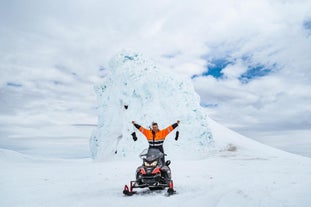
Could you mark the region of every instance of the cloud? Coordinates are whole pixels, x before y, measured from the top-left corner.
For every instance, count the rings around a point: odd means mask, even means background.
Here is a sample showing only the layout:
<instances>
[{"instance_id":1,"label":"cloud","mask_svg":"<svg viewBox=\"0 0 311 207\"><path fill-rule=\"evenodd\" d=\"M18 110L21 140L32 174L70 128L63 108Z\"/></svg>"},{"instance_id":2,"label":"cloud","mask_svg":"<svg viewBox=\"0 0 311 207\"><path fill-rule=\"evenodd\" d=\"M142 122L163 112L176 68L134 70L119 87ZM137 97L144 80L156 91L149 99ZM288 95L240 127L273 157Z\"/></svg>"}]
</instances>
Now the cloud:
<instances>
[{"instance_id":1,"label":"cloud","mask_svg":"<svg viewBox=\"0 0 311 207\"><path fill-rule=\"evenodd\" d=\"M154 3L145 1L101 1L97 0L87 1L24 1L13 0L2 3L0 10L0 81L1 111L12 118L11 124L18 123L32 115L43 114L32 121L34 125L46 119L49 124L96 124L95 108L96 104L93 84L99 81L107 73L99 68L108 68L108 61L117 52L124 49L132 49L145 54L164 67L189 78L196 76L193 80L196 89L200 95L202 104L210 111L212 117L236 130L247 131L249 136L256 136L260 130L281 130L306 128L310 126L310 78L311 52L310 26L311 3L307 1L273 1L269 0L239 1L228 0L216 1L195 1L182 2L174 0ZM2 117L0 124L8 126ZM221 66L217 60L227 63Z\"/></svg>"}]
</instances>

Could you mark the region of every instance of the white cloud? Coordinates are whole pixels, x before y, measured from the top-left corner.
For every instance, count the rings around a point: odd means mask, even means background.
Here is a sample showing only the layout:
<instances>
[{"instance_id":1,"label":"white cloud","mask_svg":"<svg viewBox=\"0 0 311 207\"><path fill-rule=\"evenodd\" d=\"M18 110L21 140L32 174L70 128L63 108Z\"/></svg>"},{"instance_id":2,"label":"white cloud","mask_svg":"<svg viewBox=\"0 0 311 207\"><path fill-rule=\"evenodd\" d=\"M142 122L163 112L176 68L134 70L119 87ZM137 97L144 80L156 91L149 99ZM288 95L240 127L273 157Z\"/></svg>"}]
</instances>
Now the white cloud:
<instances>
[{"instance_id":1,"label":"white cloud","mask_svg":"<svg viewBox=\"0 0 311 207\"><path fill-rule=\"evenodd\" d=\"M230 64L222 70L223 73L226 78L231 79L238 79L242 74L246 72L248 68L246 67L248 66L242 65L244 64L237 62L239 63L237 63L233 65Z\"/></svg>"}]
</instances>

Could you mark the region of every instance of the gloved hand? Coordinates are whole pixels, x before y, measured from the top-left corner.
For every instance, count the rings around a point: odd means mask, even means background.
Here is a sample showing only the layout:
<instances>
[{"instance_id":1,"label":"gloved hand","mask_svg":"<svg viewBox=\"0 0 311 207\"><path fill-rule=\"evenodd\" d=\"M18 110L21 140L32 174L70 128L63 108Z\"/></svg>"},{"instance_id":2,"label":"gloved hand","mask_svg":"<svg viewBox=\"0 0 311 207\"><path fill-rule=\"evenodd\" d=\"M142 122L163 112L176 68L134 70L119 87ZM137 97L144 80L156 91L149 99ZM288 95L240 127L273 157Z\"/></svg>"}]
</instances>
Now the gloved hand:
<instances>
[{"instance_id":1,"label":"gloved hand","mask_svg":"<svg viewBox=\"0 0 311 207\"><path fill-rule=\"evenodd\" d=\"M137 139L136 133L134 132L131 134L134 141L138 140Z\"/></svg>"},{"instance_id":2,"label":"gloved hand","mask_svg":"<svg viewBox=\"0 0 311 207\"><path fill-rule=\"evenodd\" d=\"M176 140L177 142L179 135L179 131L176 131L175 141Z\"/></svg>"}]
</instances>

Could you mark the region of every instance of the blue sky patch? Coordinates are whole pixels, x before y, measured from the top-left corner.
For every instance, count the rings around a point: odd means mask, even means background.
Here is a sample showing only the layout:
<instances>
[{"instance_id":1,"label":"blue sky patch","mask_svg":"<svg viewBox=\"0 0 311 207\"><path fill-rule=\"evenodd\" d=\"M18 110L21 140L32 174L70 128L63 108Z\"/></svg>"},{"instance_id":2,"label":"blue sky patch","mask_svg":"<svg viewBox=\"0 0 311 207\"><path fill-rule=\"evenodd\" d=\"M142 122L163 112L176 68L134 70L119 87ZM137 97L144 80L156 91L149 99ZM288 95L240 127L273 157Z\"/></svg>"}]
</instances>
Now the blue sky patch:
<instances>
[{"instance_id":1,"label":"blue sky patch","mask_svg":"<svg viewBox=\"0 0 311 207\"><path fill-rule=\"evenodd\" d=\"M230 61L224 58L220 58L222 59L213 59L207 66L207 71L206 71L199 75L193 75L192 78L193 79L200 76L212 76L217 79L222 78L223 76L222 70L228 66L230 64L232 64L232 61Z\"/></svg>"},{"instance_id":2,"label":"blue sky patch","mask_svg":"<svg viewBox=\"0 0 311 207\"><path fill-rule=\"evenodd\" d=\"M245 84L256 78L265 76L271 73L272 72L272 68L269 68L263 65L258 65L254 67L250 66L249 65L247 72L243 73L239 78L240 82ZM272 66L275 67L275 64Z\"/></svg>"},{"instance_id":3,"label":"blue sky patch","mask_svg":"<svg viewBox=\"0 0 311 207\"><path fill-rule=\"evenodd\" d=\"M252 57L248 55L245 55L241 57L241 59L244 63L244 64L248 65L248 70L244 73L240 75L239 79L241 83L246 84L252 80L261 77L269 75L276 67L276 63L275 63L271 66L267 66L263 64L252 64ZM224 77L224 75L222 71L224 69L229 65L235 63L235 59L231 60L230 58L219 58L217 59L213 59L208 63L207 67L207 71L206 71L201 74L196 74L192 76L192 79L202 76L211 76L217 79L225 78Z\"/></svg>"},{"instance_id":4,"label":"blue sky patch","mask_svg":"<svg viewBox=\"0 0 311 207\"><path fill-rule=\"evenodd\" d=\"M11 82L7 82L7 84L5 85L12 87L22 87L22 84Z\"/></svg>"}]
</instances>

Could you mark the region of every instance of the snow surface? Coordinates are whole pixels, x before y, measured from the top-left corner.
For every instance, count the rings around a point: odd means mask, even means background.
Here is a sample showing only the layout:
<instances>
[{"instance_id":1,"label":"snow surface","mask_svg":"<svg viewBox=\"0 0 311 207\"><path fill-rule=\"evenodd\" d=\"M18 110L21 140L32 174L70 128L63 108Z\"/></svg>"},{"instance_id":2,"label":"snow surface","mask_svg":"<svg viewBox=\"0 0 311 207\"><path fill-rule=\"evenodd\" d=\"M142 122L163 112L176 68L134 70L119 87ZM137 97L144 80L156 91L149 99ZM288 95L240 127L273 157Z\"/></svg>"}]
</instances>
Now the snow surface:
<instances>
[{"instance_id":1,"label":"snow surface","mask_svg":"<svg viewBox=\"0 0 311 207\"><path fill-rule=\"evenodd\" d=\"M144 97L127 99L115 98L124 92L120 87L120 92L114 91L117 87L111 85L124 82L121 75L117 82L105 83L114 90L106 93L111 95L111 103L99 98L99 104L105 104L115 103L117 106L100 106L99 128L95 129L90 141L93 158L81 158L81 147L89 148L88 142L81 142L81 138L71 138L72 152L68 158L68 143L63 140L56 145L45 144L51 148L46 156L39 156L39 151L22 153L16 141L16 146L8 145L8 149L0 149L0 207L42 207L93 206L124 206L129 207L146 206L150 207L157 206L184 206L239 207L244 206L261 207L309 207L311 203L311 159L301 156L292 154L264 145L240 135L211 120L197 104L197 99L192 87L188 86L182 92L194 93L186 96L176 94L168 94L169 100L179 100L186 97L192 97L184 103L191 103L190 108L196 108L198 111L185 111L179 116L179 108L171 108L168 114L149 108L139 113L130 111L135 105L144 102ZM160 126L170 124L178 119L182 121L180 128L180 139L177 143L171 134L167 139L164 146L170 160L172 161L171 168L177 194L170 197L165 197L165 191L152 191L139 189L140 194L129 197L122 195L123 185L134 179L136 167L142 163L137 154L148 146L142 135L137 142L133 142L129 134L132 115L137 122L150 123L157 114ZM129 116L123 114L120 106L125 103L129 104ZM172 78L167 87L175 86L179 79ZM59 150L57 155L51 153L52 149L63 149L63 156ZM134 79L138 85L142 85L141 78ZM115 136L123 135L118 144ZM104 115L112 115L108 123ZM201 130L208 132L201 137ZM107 77L116 77L108 72ZM201 117L203 126L198 125ZM145 94L145 88L138 94ZM157 98L150 92L150 98ZM118 154L113 153L117 147ZM185 105L179 107L185 110ZM121 135L118 129L123 129ZM96 143L94 137L99 138ZM172 107L169 103L166 107ZM110 130L105 131L105 127Z\"/></svg>"},{"instance_id":2,"label":"snow surface","mask_svg":"<svg viewBox=\"0 0 311 207\"><path fill-rule=\"evenodd\" d=\"M311 190L311 159L274 149L247 139L227 129L209 119L211 130L215 139L230 139L233 145L238 146L235 151L221 150L212 152L205 159L195 160L184 160L180 158L172 159L168 156L172 161L171 168L177 194L170 197L165 197L165 191L151 192L147 190L140 190L141 194L126 198L122 193L123 185L134 178L136 167L142 163L137 156L134 160L120 160L100 162L94 161L90 158L84 159L41 158L32 156L28 156L9 150L0 150L0 206L7 207L28 207L97 206L125 206L129 207L146 206L203 206L220 207L249 206L254 207L258 206L285 207L309 207L311 203L311 198L309 194Z\"/></svg>"}]
</instances>

